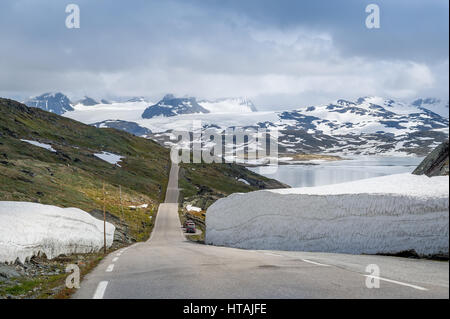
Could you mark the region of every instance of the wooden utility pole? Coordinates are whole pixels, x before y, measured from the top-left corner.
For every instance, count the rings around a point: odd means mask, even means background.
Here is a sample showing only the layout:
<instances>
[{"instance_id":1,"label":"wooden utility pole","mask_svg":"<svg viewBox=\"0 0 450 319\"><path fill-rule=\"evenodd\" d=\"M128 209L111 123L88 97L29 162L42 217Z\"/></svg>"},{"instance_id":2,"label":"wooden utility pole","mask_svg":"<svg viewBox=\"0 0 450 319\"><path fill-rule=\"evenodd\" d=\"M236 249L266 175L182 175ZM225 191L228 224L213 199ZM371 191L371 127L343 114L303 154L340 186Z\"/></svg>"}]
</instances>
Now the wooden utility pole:
<instances>
[{"instance_id":1,"label":"wooden utility pole","mask_svg":"<svg viewBox=\"0 0 450 319\"><path fill-rule=\"evenodd\" d=\"M121 185L119 185L119 195L120 199L121 215L121 219L123 220L121 220L123 223L124 217L123 209L122 200Z\"/></svg>"},{"instance_id":2,"label":"wooden utility pole","mask_svg":"<svg viewBox=\"0 0 450 319\"><path fill-rule=\"evenodd\" d=\"M106 195L105 188L105 184L103 181L103 208L104 226L104 252L106 255Z\"/></svg>"}]
</instances>

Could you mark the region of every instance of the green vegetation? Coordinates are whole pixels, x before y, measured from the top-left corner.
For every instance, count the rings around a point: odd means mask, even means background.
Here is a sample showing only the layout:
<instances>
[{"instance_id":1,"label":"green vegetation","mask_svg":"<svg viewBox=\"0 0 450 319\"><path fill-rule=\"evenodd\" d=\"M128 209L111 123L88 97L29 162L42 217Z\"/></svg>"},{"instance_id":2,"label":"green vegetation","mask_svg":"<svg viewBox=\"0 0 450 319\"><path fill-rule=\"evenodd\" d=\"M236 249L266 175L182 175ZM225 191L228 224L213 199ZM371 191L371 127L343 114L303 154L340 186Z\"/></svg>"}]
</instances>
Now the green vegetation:
<instances>
[{"instance_id":1,"label":"green vegetation","mask_svg":"<svg viewBox=\"0 0 450 319\"><path fill-rule=\"evenodd\" d=\"M148 236L152 225L149 215L155 214L159 202L163 201L168 178L169 164L169 150L152 141L113 129L99 129L35 108L29 108L24 105L14 101L0 98L0 201L27 201L66 207L77 207L86 211L102 210L105 199L106 210L129 225L132 236L138 240L145 240ZM119 162L121 167L110 164L93 155L105 151L125 157ZM57 152L51 152L43 148L28 144L20 139L32 140L51 145ZM131 210L128 206L145 204L149 205L147 209ZM121 186L123 211L120 204L119 188ZM103 195L103 184L105 184L106 196Z\"/></svg>"},{"instance_id":2,"label":"green vegetation","mask_svg":"<svg viewBox=\"0 0 450 319\"><path fill-rule=\"evenodd\" d=\"M211 205L217 199L231 194L237 192L248 192L263 189L283 188L287 186L275 180L264 177L253 172L240 165L228 163L220 164L221 163L203 164L181 164L180 171L179 187L181 188L181 197L186 201L193 202L194 205L205 209ZM247 181L250 185L238 180L240 179Z\"/></svg>"}]
</instances>

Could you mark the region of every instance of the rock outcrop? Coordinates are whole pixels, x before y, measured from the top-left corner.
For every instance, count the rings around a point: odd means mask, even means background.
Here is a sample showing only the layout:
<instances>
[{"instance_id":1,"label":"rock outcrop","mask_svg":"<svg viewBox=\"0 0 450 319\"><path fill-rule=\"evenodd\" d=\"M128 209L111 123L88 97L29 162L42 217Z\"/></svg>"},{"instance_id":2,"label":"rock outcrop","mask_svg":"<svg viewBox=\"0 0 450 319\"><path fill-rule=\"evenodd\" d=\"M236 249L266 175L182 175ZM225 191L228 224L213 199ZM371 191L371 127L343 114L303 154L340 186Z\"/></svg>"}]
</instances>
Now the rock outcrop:
<instances>
[{"instance_id":1,"label":"rock outcrop","mask_svg":"<svg viewBox=\"0 0 450 319\"><path fill-rule=\"evenodd\" d=\"M430 153L419 165L414 171L413 174L418 175L426 175L430 177L435 176L449 176L449 141L447 140L441 144Z\"/></svg>"}]
</instances>

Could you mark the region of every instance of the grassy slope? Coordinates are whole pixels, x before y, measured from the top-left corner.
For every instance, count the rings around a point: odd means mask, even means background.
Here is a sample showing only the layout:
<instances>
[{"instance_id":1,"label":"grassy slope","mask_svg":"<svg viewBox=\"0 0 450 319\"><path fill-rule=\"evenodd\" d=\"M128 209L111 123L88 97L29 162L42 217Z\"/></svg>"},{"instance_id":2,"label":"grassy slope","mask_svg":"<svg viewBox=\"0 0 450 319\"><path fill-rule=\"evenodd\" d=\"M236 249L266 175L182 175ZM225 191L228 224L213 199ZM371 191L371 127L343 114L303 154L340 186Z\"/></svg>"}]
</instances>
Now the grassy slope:
<instances>
[{"instance_id":1,"label":"grassy slope","mask_svg":"<svg viewBox=\"0 0 450 319\"><path fill-rule=\"evenodd\" d=\"M243 193L261 189L280 188L288 187L287 186L275 180L264 177L253 172L240 165L234 164L181 164L180 178L179 183L183 200L191 202L203 209L207 208L217 199L239 191ZM244 179L251 185L247 185L237 179Z\"/></svg>"},{"instance_id":2,"label":"grassy slope","mask_svg":"<svg viewBox=\"0 0 450 319\"><path fill-rule=\"evenodd\" d=\"M147 214L156 209L159 202L163 201L168 177L169 161L169 151L155 142L134 136L125 132L109 129L99 129L35 108L29 108L13 100L0 99L0 200L31 201L66 207L78 207L87 211L102 209L103 201L102 185L105 181L107 210L118 217L123 218L132 228L134 237L139 240L146 239L151 226ZM127 157L120 163L122 167L116 167L97 158L92 154L105 151ZM146 203L150 204L148 212L125 209L123 215L120 209L119 186L121 186L124 206ZM57 153L19 141L25 139L51 144Z\"/></svg>"}]
</instances>

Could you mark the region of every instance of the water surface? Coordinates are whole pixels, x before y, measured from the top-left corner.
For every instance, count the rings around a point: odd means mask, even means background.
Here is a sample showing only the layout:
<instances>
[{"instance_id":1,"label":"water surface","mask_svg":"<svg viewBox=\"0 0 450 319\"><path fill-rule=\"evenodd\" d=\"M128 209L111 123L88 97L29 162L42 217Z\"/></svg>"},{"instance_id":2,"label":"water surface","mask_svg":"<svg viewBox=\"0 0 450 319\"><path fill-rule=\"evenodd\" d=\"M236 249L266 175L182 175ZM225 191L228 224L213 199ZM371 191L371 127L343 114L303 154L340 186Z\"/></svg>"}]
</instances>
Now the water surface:
<instances>
[{"instance_id":1,"label":"water surface","mask_svg":"<svg viewBox=\"0 0 450 319\"><path fill-rule=\"evenodd\" d=\"M304 187L317 186L340 183L374 177L403 173L411 173L424 158L414 157L390 157L369 156L365 157L357 157L347 160L331 162L324 162L318 165L279 165L275 173L266 173L263 167L251 167L249 169L264 176L278 180L293 187Z\"/></svg>"}]
</instances>

